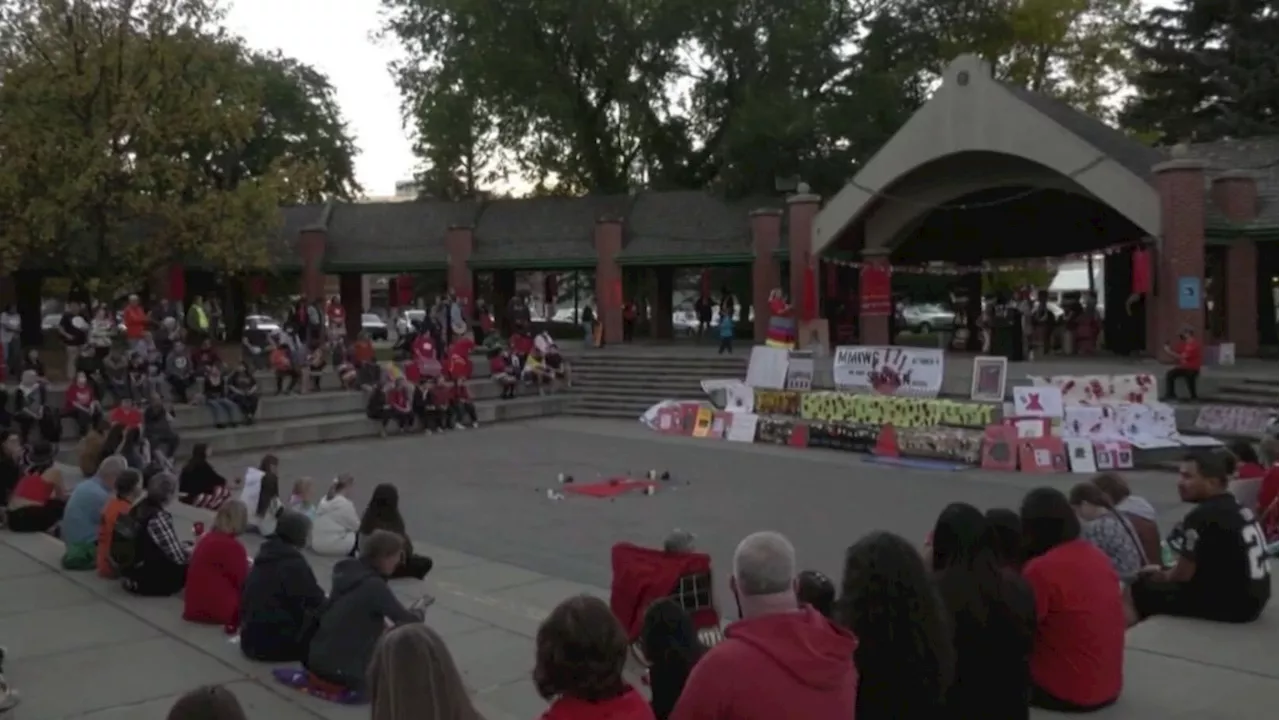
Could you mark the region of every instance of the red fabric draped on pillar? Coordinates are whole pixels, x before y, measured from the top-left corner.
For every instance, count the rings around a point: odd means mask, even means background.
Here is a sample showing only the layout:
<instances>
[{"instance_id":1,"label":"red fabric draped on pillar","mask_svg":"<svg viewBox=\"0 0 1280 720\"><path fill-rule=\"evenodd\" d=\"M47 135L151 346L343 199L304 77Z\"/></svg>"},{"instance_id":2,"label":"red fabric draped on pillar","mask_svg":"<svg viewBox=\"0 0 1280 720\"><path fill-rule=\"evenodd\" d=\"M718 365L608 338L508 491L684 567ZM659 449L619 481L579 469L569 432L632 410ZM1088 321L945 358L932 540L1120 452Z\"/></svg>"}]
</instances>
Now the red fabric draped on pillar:
<instances>
[{"instance_id":1,"label":"red fabric draped on pillar","mask_svg":"<svg viewBox=\"0 0 1280 720\"><path fill-rule=\"evenodd\" d=\"M179 301L184 300L186 292L185 271L185 267L179 263L174 263L170 265L168 273L168 300Z\"/></svg>"},{"instance_id":2,"label":"red fabric draped on pillar","mask_svg":"<svg viewBox=\"0 0 1280 720\"><path fill-rule=\"evenodd\" d=\"M860 274L860 314L865 316L878 315L889 315L892 311L891 284L890 269L885 265L867 264L862 267Z\"/></svg>"},{"instance_id":3,"label":"red fabric draped on pillar","mask_svg":"<svg viewBox=\"0 0 1280 720\"><path fill-rule=\"evenodd\" d=\"M1151 292L1151 278L1150 255L1148 250L1144 248L1136 248L1132 255L1132 263L1131 294L1147 294Z\"/></svg>"},{"instance_id":4,"label":"red fabric draped on pillar","mask_svg":"<svg viewBox=\"0 0 1280 720\"><path fill-rule=\"evenodd\" d=\"M807 322L816 319L818 313L817 306L818 306L815 269L812 262L804 267L803 282L803 293L801 305L801 320Z\"/></svg>"},{"instance_id":5,"label":"red fabric draped on pillar","mask_svg":"<svg viewBox=\"0 0 1280 720\"><path fill-rule=\"evenodd\" d=\"M408 274L402 274L395 278L395 283L397 306L404 307L412 305L414 296L414 280L412 275Z\"/></svg>"}]
</instances>

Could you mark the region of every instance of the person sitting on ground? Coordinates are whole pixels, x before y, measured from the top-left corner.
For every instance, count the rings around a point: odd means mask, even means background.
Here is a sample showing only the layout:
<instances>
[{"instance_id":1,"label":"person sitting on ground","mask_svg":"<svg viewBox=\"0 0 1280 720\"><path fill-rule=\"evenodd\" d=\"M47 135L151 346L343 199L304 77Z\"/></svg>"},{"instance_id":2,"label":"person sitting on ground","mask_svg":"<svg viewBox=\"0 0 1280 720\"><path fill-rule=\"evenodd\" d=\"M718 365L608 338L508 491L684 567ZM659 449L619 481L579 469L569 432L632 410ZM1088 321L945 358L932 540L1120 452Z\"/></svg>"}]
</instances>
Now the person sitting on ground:
<instances>
[{"instance_id":1,"label":"person sitting on ground","mask_svg":"<svg viewBox=\"0 0 1280 720\"><path fill-rule=\"evenodd\" d=\"M1277 541L1277 527L1280 516L1277 507L1277 498L1280 494L1280 451L1277 447L1277 437L1269 436L1262 441L1263 454L1268 464L1267 470L1260 483L1254 507L1264 531L1265 538L1270 545Z\"/></svg>"},{"instance_id":2,"label":"person sitting on ground","mask_svg":"<svg viewBox=\"0 0 1280 720\"><path fill-rule=\"evenodd\" d=\"M241 595L250 570L247 552L237 537L247 528L248 512L244 504L236 499L225 503L218 509L210 531L199 538L191 553L186 582L183 617L185 621L235 628L239 626Z\"/></svg>"},{"instance_id":3,"label":"person sitting on ground","mask_svg":"<svg viewBox=\"0 0 1280 720\"><path fill-rule=\"evenodd\" d=\"M857 710L847 711L846 717L877 718L937 718L943 714L946 692L954 676L955 657L952 636L944 608L918 548L901 537L886 532L874 532L862 537L846 551L840 596L835 609L836 620L856 638L856 649L851 653L857 674L857 696L848 703ZM831 712L820 717L836 717Z\"/></svg>"},{"instance_id":4,"label":"person sitting on ground","mask_svg":"<svg viewBox=\"0 0 1280 720\"><path fill-rule=\"evenodd\" d=\"M424 623L408 623L386 631L377 644L369 670L368 690L371 703L370 720L484 720L475 709L452 656L442 637Z\"/></svg>"},{"instance_id":5,"label":"person sitting on ground","mask_svg":"<svg viewBox=\"0 0 1280 720\"><path fill-rule=\"evenodd\" d=\"M7 505L14 489L18 483L23 473L24 449L17 434L5 428L0 427L0 501ZM0 512L0 524L3 524L4 514Z\"/></svg>"},{"instance_id":6,"label":"person sitting on ground","mask_svg":"<svg viewBox=\"0 0 1280 720\"><path fill-rule=\"evenodd\" d=\"M812 608L800 606L796 593L795 549L789 541L777 532L757 532L742 539L734 553L730 589L738 603L742 619L726 627L724 640L710 649L695 667L671 716L672 720L772 720L785 717L822 718L853 717L859 677L853 659L859 640Z\"/></svg>"},{"instance_id":7,"label":"person sitting on ground","mask_svg":"<svg viewBox=\"0 0 1280 720\"><path fill-rule=\"evenodd\" d=\"M384 437L387 433L387 424L394 424L402 433L410 430L414 421L412 402L413 389L406 378L401 376L390 383L385 393L385 408L382 418L381 432Z\"/></svg>"},{"instance_id":8,"label":"person sitting on ground","mask_svg":"<svg viewBox=\"0 0 1280 720\"><path fill-rule=\"evenodd\" d=\"M366 401L366 417L382 424L384 430L390 411L387 401L387 393L391 386L389 382L379 381L370 387L368 397Z\"/></svg>"},{"instance_id":9,"label":"person sitting on ground","mask_svg":"<svg viewBox=\"0 0 1280 720\"><path fill-rule=\"evenodd\" d=\"M172 460L176 456L180 438L173 426L174 416L158 394L153 393L143 413L144 438L149 442L153 452L160 452L168 459Z\"/></svg>"},{"instance_id":10,"label":"person sitting on ground","mask_svg":"<svg viewBox=\"0 0 1280 720\"><path fill-rule=\"evenodd\" d=\"M1069 494L1069 500L1081 521L1081 536L1096 546L1107 556L1119 578L1126 583L1132 582L1141 568L1148 564L1148 559L1145 555L1138 534L1125 517L1115 510L1109 497L1093 483L1080 483L1073 487Z\"/></svg>"},{"instance_id":11,"label":"person sitting on ground","mask_svg":"<svg viewBox=\"0 0 1280 720\"><path fill-rule=\"evenodd\" d=\"M217 428L236 427L238 423L236 421L237 406L229 397L228 387L220 366L212 365L207 368L203 380L203 384L199 398L207 407Z\"/></svg>"},{"instance_id":12,"label":"person sitting on ground","mask_svg":"<svg viewBox=\"0 0 1280 720\"><path fill-rule=\"evenodd\" d=\"M629 649L625 632L605 601L591 595L578 595L563 600L540 624L535 639L536 662L533 674L535 688L540 696L552 704L541 716L541 720L585 720L589 718L608 718L612 720L654 720L655 715L648 702L622 677Z\"/></svg>"},{"instance_id":13,"label":"person sitting on ground","mask_svg":"<svg viewBox=\"0 0 1280 720\"><path fill-rule=\"evenodd\" d=\"M84 479L73 489L64 509L60 526L60 534L65 546L65 551L62 561L63 568L69 570L90 570L96 566L97 546L104 510L114 492L116 481L121 474L128 469L125 460L118 456L110 456L101 462L94 476Z\"/></svg>"},{"instance_id":14,"label":"person sitting on ground","mask_svg":"<svg viewBox=\"0 0 1280 720\"><path fill-rule=\"evenodd\" d=\"M246 360L240 364L228 380L227 385L228 397L239 410L244 418L246 424L250 425L254 423L258 410L260 401L258 384L254 375L254 370Z\"/></svg>"},{"instance_id":15,"label":"person sitting on ground","mask_svg":"<svg viewBox=\"0 0 1280 720\"><path fill-rule=\"evenodd\" d=\"M1126 519L1137 535L1144 556L1148 562L1156 562L1161 556L1161 541L1156 510L1145 498L1133 495L1127 482L1119 474L1110 472L1097 474L1091 481L1111 502L1115 510Z\"/></svg>"},{"instance_id":16,"label":"person sitting on ground","mask_svg":"<svg viewBox=\"0 0 1280 720\"><path fill-rule=\"evenodd\" d=\"M335 344L335 349L333 362L342 389L354 390L359 388L359 374L357 366L353 359L353 353L349 347L339 342Z\"/></svg>"},{"instance_id":17,"label":"person sitting on ground","mask_svg":"<svg viewBox=\"0 0 1280 720\"><path fill-rule=\"evenodd\" d=\"M164 374L174 402L188 404L191 400L190 393L195 382L195 367L185 344L179 341L174 344L165 361Z\"/></svg>"},{"instance_id":18,"label":"person sitting on ground","mask_svg":"<svg viewBox=\"0 0 1280 720\"><path fill-rule=\"evenodd\" d=\"M695 552L696 548L696 536L689 531L677 528L673 530L664 538L663 545L663 551L672 554L682 554Z\"/></svg>"},{"instance_id":19,"label":"person sitting on ground","mask_svg":"<svg viewBox=\"0 0 1280 720\"><path fill-rule=\"evenodd\" d=\"M444 381L450 384L451 413L454 419L455 427L462 429L468 427L475 428L479 426L475 404L467 380L458 378L452 378Z\"/></svg>"},{"instance_id":20,"label":"person sitting on ground","mask_svg":"<svg viewBox=\"0 0 1280 720\"><path fill-rule=\"evenodd\" d=\"M354 505L347 495L355 481L351 475L343 474L333 480L325 495L318 503L311 533L310 549L315 553L324 556L353 556L356 550L361 518Z\"/></svg>"},{"instance_id":21,"label":"person sitting on ground","mask_svg":"<svg viewBox=\"0 0 1280 720\"><path fill-rule=\"evenodd\" d=\"M48 532L54 529L61 520L66 503L67 495L63 485L62 473L55 463L54 450L49 443L42 441L34 445L27 460L29 465L11 493L7 508L7 526L10 531L20 533Z\"/></svg>"},{"instance_id":22,"label":"person sitting on ground","mask_svg":"<svg viewBox=\"0 0 1280 720\"><path fill-rule=\"evenodd\" d=\"M387 531L374 531L362 540L358 558L342 560L334 567L332 589L307 642L307 651L304 667L319 681L332 686L349 701L357 701L365 695L368 669L377 643L389 625L393 626L423 620L423 610L403 607L386 581L398 567L405 550L402 536Z\"/></svg>"},{"instance_id":23,"label":"person sitting on ground","mask_svg":"<svg viewBox=\"0 0 1280 720\"><path fill-rule=\"evenodd\" d=\"M181 696L174 704L167 715L166 720L249 720L239 701L233 693L222 685L210 685L194 689Z\"/></svg>"},{"instance_id":24,"label":"person sitting on ground","mask_svg":"<svg viewBox=\"0 0 1280 720\"><path fill-rule=\"evenodd\" d=\"M193 354L193 363L197 373L203 373L214 367L221 367L222 363L221 359L212 338L205 338L200 344Z\"/></svg>"},{"instance_id":25,"label":"person sitting on ground","mask_svg":"<svg viewBox=\"0 0 1280 720\"><path fill-rule=\"evenodd\" d=\"M1163 349L1164 353L1175 361L1176 366L1166 372L1164 381L1165 399L1170 402L1177 400L1176 384L1179 379L1183 380L1187 387L1190 401L1194 402L1198 400L1197 383L1203 365L1203 348L1196 336L1192 327L1186 325L1180 333L1178 342L1171 348L1167 344Z\"/></svg>"},{"instance_id":26,"label":"person sitting on ground","mask_svg":"<svg viewBox=\"0 0 1280 720\"><path fill-rule=\"evenodd\" d=\"M108 420L111 425L116 425L126 428L142 427L144 420L143 412L137 407L132 398L121 398L108 415ZM154 392L147 397L157 397Z\"/></svg>"},{"instance_id":27,"label":"person sitting on ground","mask_svg":"<svg viewBox=\"0 0 1280 720\"><path fill-rule=\"evenodd\" d=\"M83 477L89 477L94 474L102 458L102 453L107 427L104 420L92 426L82 435L77 446L77 466Z\"/></svg>"},{"instance_id":28,"label":"person sitting on ground","mask_svg":"<svg viewBox=\"0 0 1280 720\"><path fill-rule=\"evenodd\" d=\"M514 357L500 348L492 347L487 351L491 380L500 387L500 399L513 399L518 384L517 371L514 364Z\"/></svg>"},{"instance_id":29,"label":"person sitting on ground","mask_svg":"<svg viewBox=\"0 0 1280 720\"><path fill-rule=\"evenodd\" d=\"M273 347L269 358L275 377L276 395L296 393L301 377L300 371L294 363L292 354L285 341L282 337ZM286 379L289 383L286 389L285 385Z\"/></svg>"},{"instance_id":30,"label":"person sitting on ground","mask_svg":"<svg viewBox=\"0 0 1280 720\"><path fill-rule=\"evenodd\" d=\"M432 433L439 431L440 421L438 410L435 406L431 394L431 379L426 377L420 377L414 389L412 400L412 408L415 416L421 424L424 433Z\"/></svg>"},{"instance_id":31,"label":"person sitting on ground","mask_svg":"<svg viewBox=\"0 0 1280 720\"><path fill-rule=\"evenodd\" d=\"M52 444L57 444L61 438L61 426L58 414L48 407L46 383L34 371L28 370L23 372L15 394L14 402L16 410L14 418L19 430L20 439L23 445L29 444L32 429L38 429L42 439Z\"/></svg>"},{"instance_id":32,"label":"person sitting on ground","mask_svg":"<svg viewBox=\"0 0 1280 720\"><path fill-rule=\"evenodd\" d=\"M941 512L933 530L931 561L934 582L950 621L955 651L955 677L946 692L946 717L955 720L1028 720L1027 698L1030 686L1029 661L1036 628L1035 601L1025 580L1001 566L996 550L994 532L983 513L971 505L955 502Z\"/></svg>"},{"instance_id":33,"label":"person sitting on ground","mask_svg":"<svg viewBox=\"0 0 1280 720\"><path fill-rule=\"evenodd\" d=\"M113 423L108 427L102 444L100 456L96 462L99 464L108 457L115 455L119 455L124 446L124 436L127 428L123 425Z\"/></svg>"},{"instance_id":34,"label":"person sitting on ground","mask_svg":"<svg viewBox=\"0 0 1280 720\"><path fill-rule=\"evenodd\" d=\"M151 465L151 450L139 427L126 428L118 454L125 458L130 467L140 471L144 470Z\"/></svg>"},{"instance_id":35,"label":"person sitting on ground","mask_svg":"<svg viewBox=\"0 0 1280 720\"><path fill-rule=\"evenodd\" d=\"M455 429L454 416L450 409L453 402L453 388L447 381L437 376L429 378L431 402L438 420L435 426L434 432Z\"/></svg>"},{"instance_id":36,"label":"person sitting on ground","mask_svg":"<svg viewBox=\"0 0 1280 720\"><path fill-rule=\"evenodd\" d=\"M1237 440L1228 445L1228 450L1235 461L1235 478L1241 480L1253 480L1260 479L1266 474L1266 470L1253 445L1249 441Z\"/></svg>"},{"instance_id":37,"label":"person sitting on ground","mask_svg":"<svg viewBox=\"0 0 1280 720\"><path fill-rule=\"evenodd\" d=\"M300 662L305 659L306 648L302 641L309 618L319 611L325 602L325 594L301 550L306 547L311 522L302 514L286 511L280 516L275 533L262 544L248 572L241 598L239 633L241 650L247 658L264 662Z\"/></svg>"},{"instance_id":38,"label":"person sitting on ground","mask_svg":"<svg viewBox=\"0 0 1280 720\"><path fill-rule=\"evenodd\" d=\"M399 497L397 487L388 483L376 485L362 517L359 529L359 546L363 547L369 536L378 530L395 533L401 537L404 552L402 560L389 575L391 579L408 578L423 580L433 567L433 562L430 558L413 554L413 545L407 535L404 522L398 507Z\"/></svg>"},{"instance_id":39,"label":"person sitting on ground","mask_svg":"<svg viewBox=\"0 0 1280 720\"><path fill-rule=\"evenodd\" d=\"M158 474L147 483L146 496L124 516L118 517L110 555L114 558L122 557L116 546L122 542L132 542L133 547L124 553L132 558L131 562L118 567L124 589L132 594L157 597L171 596L182 591L185 585L191 556L191 546L179 540L168 506L176 498L178 482L171 474ZM121 527L125 517L129 518L132 528L138 531L129 538L122 537Z\"/></svg>"},{"instance_id":40,"label":"person sitting on ground","mask_svg":"<svg viewBox=\"0 0 1280 720\"><path fill-rule=\"evenodd\" d=\"M651 691L651 706L656 720L668 720L693 668L705 651L699 640L691 618L681 605L672 598L663 598L651 604L645 613L640 634L641 649L649 664L648 678Z\"/></svg>"},{"instance_id":41,"label":"person sitting on ground","mask_svg":"<svg viewBox=\"0 0 1280 720\"><path fill-rule=\"evenodd\" d=\"M1117 575L1105 554L1081 536L1080 521L1065 495L1054 488L1034 489L1025 496L1020 508L1027 559L1022 571L1035 599L1037 627L1031 658L1031 706L1058 712L1091 712L1113 704L1121 693L1126 622Z\"/></svg>"},{"instance_id":42,"label":"person sitting on ground","mask_svg":"<svg viewBox=\"0 0 1280 720\"><path fill-rule=\"evenodd\" d=\"M380 373L376 359L376 351L371 340L367 334L362 332L352 346L351 355L356 371L358 384L362 387L369 388L377 383Z\"/></svg>"},{"instance_id":43,"label":"person sitting on ground","mask_svg":"<svg viewBox=\"0 0 1280 720\"><path fill-rule=\"evenodd\" d=\"M85 373L77 373L73 382L65 392L63 416L70 418L74 421L79 436L84 436L92 426L96 424L103 416L103 410L93 387Z\"/></svg>"},{"instance_id":44,"label":"person sitting on ground","mask_svg":"<svg viewBox=\"0 0 1280 720\"><path fill-rule=\"evenodd\" d=\"M1006 508L993 508L986 511L985 517L992 534L993 550L1001 567L1020 574L1024 558L1022 550L1022 535L1021 520L1017 512Z\"/></svg>"},{"instance_id":45,"label":"person sitting on ground","mask_svg":"<svg viewBox=\"0 0 1280 720\"><path fill-rule=\"evenodd\" d=\"M142 495L142 476L138 471L129 469L121 472L116 480L114 494L108 501L103 510L96 551L96 565L98 576L109 579L117 579L117 573L110 559L110 549L116 523L120 516L129 512Z\"/></svg>"},{"instance_id":46,"label":"person sitting on ground","mask_svg":"<svg viewBox=\"0 0 1280 720\"><path fill-rule=\"evenodd\" d=\"M128 359L123 348L117 343L102 361L102 372L106 382L104 391L110 393L113 399L117 402L124 397L132 395L129 383L129 368Z\"/></svg>"},{"instance_id":47,"label":"person sitting on ground","mask_svg":"<svg viewBox=\"0 0 1280 720\"><path fill-rule=\"evenodd\" d=\"M318 339L312 341L308 354L308 372L312 392L320 392L323 374L328 362L328 351L326 345Z\"/></svg>"},{"instance_id":48,"label":"person sitting on ground","mask_svg":"<svg viewBox=\"0 0 1280 720\"><path fill-rule=\"evenodd\" d=\"M553 374L546 365L542 353L535 347L524 360L521 377L524 382L537 388L540 395L544 393L545 387L553 381Z\"/></svg>"},{"instance_id":49,"label":"person sitting on ground","mask_svg":"<svg viewBox=\"0 0 1280 720\"><path fill-rule=\"evenodd\" d=\"M311 500L313 485L311 478L303 477L294 481L286 507L290 511L305 515L309 518L314 517L316 506Z\"/></svg>"},{"instance_id":50,"label":"person sitting on ground","mask_svg":"<svg viewBox=\"0 0 1280 720\"><path fill-rule=\"evenodd\" d=\"M215 510L232 495L227 479L222 476L214 469L209 460L211 452L207 443L198 443L192 447L192 455L183 467L179 476L179 500L185 504Z\"/></svg>"},{"instance_id":51,"label":"person sitting on ground","mask_svg":"<svg viewBox=\"0 0 1280 720\"><path fill-rule=\"evenodd\" d=\"M249 531L264 537L274 534L278 517L284 506L280 497L279 460L274 454L267 454L262 459L258 468L262 474L258 496L249 523Z\"/></svg>"},{"instance_id":52,"label":"person sitting on ground","mask_svg":"<svg viewBox=\"0 0 1280 720\"><path fill-rule=\"evenodd\" d=\"M1178 488L1181 500L1197 505L1171 532L1167 541L1176 558L1172 568L1148 567L1131 589L1132 608L1137 620L1157 615L1172 615L1235 623L1252 622L1259 617L1271 596L1271 579L1265 549L1265 537L1252 510L1241 506L1228 489L1227 475L1221 457L1205 453L1188 456L1181 464Z\"/></svg>"},{"instance_id":53,"label":"person sitting on ground","mask_svg":"<svg viewBox=\"0 0 1280 720\"><path fill-rule=\"evenodd\" d=\"M797 598L803 604L811 606L825 617L832 618L836 596L835 586L827 576L817 571L805 570L797 575Z\"/></svg>"}]
</instances>

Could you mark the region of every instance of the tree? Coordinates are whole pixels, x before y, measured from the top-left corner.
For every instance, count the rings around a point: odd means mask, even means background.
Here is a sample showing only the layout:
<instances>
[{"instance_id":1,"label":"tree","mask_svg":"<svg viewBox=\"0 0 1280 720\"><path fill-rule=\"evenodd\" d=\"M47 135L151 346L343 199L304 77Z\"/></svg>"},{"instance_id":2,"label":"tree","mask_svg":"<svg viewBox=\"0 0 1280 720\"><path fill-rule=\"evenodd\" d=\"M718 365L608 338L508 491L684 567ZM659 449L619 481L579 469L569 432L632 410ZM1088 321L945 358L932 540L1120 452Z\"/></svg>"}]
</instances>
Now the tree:
<instances>
[{"instance_id":1,"label":"tree","mask_svg":"<svg viewBox=\"0 0 1280 720\"><path fill-rule=\"evenodd\" d=\"M1271 135L1277 132L1277 98L1280 93L1277 82L1277 0L1245 0L1230 3L1219 0L1181 0L1172 7L1152 8L1141 23L1136 54L1141 66L1132 79L1136 94L1122 112L1122 123L1133 132L1152 135L1164 144Z\"/></svg>"},{"instance_id":2,"label":"tree","mask_svg":"<svg viewBox=\"0 0 1280 720\"><path fill-rule=\"evenodd\" d=\"M62 269L74 278L111 278L126 286L177 259L231 272L264 267L272 255L280 202L314 198L350 187L349 142L339 120L313 101L327 84L297 65L272 56L254 56L218 29L216 8L202 0L2 0L0 10L0 262L7 269L28 261ZM326 133L338 149L327 156L299 135L303 132ZM288 90L295 81L305 89Z\"/></svg>"}]
</instances>

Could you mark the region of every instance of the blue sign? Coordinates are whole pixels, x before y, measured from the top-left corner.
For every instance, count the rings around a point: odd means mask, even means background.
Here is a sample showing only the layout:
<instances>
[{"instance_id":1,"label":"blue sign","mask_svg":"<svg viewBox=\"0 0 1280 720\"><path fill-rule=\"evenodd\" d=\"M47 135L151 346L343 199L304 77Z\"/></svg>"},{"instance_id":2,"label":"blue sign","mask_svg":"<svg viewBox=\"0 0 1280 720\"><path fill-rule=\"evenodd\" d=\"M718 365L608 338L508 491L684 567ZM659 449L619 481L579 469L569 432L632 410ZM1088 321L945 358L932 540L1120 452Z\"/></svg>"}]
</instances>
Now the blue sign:
<instances>
[{"instance_id":1,"label":"blue sign","mask_svg":"<svg viewBox=\"0 0 1280 720\"><path fill-rule=\"evenodd\" d=\"M1202 309L1202 278L1192 276L1185 276L1178 279L1178 306L1180 310L1197 310Z\"/></svg>"}]
</instances>

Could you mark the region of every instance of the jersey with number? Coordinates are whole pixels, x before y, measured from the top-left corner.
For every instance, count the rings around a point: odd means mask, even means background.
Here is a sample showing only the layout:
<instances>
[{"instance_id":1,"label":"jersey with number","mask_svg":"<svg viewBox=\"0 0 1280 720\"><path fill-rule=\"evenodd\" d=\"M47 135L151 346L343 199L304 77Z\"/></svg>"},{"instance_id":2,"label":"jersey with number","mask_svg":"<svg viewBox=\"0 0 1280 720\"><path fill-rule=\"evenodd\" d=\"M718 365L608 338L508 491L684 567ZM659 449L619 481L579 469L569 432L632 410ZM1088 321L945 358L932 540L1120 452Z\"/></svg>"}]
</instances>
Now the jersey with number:
<instances>
[{"instance_id":1,"label":"jersey with number","mask_svg":"<svg viewBox=\"0 0 1280 720\"><path fill-rule=\"evenodd\" d=\"M1267 603L1271 590L1264 535L1252 511L1240 505L1232 494L1225 493L1202 502L1175 527L1168 539L1171 550L1195 562L1195 572L1188 584L1188 590L1225 610L1229 608L1232 613L1247 616Z\"/></svg>"}]
</instances>

